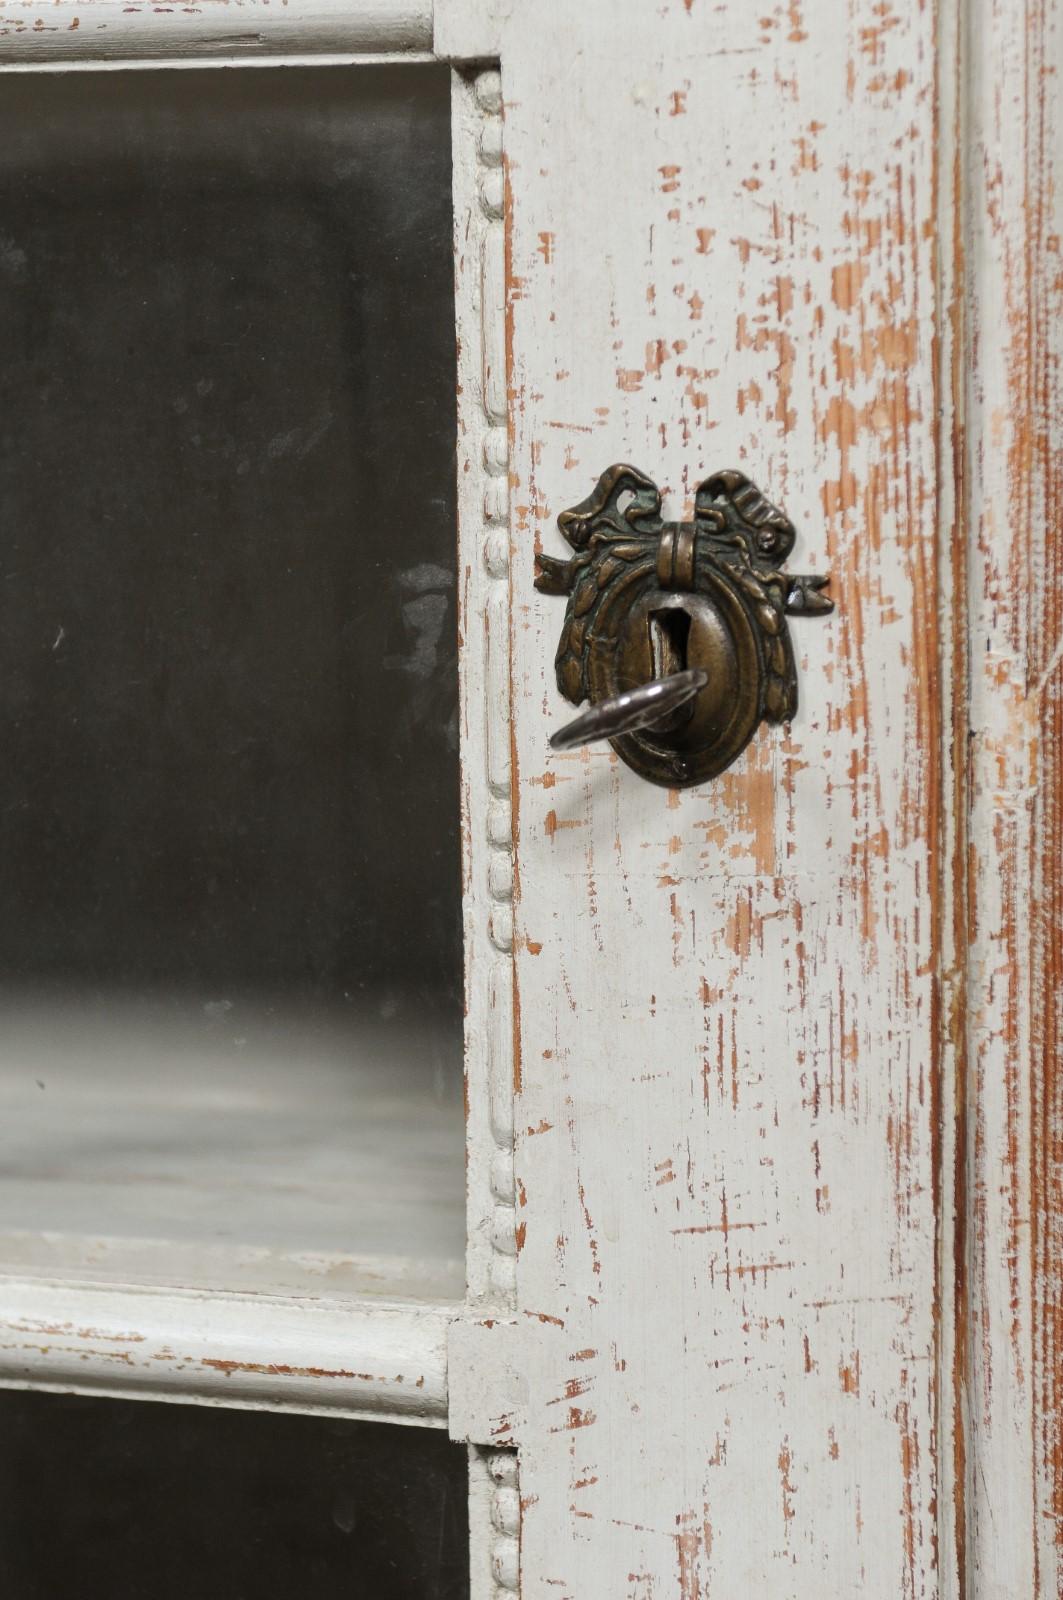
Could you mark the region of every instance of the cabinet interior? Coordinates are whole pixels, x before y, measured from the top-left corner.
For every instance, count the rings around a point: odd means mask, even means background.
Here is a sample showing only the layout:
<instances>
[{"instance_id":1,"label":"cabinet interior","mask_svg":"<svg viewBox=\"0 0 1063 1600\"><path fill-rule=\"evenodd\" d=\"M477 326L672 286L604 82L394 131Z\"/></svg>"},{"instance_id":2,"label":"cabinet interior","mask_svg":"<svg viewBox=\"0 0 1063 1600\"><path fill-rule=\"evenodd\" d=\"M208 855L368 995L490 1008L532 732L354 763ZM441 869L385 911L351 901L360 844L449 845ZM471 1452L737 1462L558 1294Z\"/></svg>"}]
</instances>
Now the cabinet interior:
<instances>
[{"instance_id":1,"label":"cabinet interior","mask_svg":"<svg viewBox=\"0 0 1063 1600\"><path fill-rule=\"evenodd\" d=\"M0 736L5 752L5 826L0 832L0 1271L24 1277L394 1301L462 1299L464 1218L455 486L455 361L449 75L441 66L110 74L8 78L0 108L0 296L6 402L0 436Z\"/></svg>"}]
</instances>

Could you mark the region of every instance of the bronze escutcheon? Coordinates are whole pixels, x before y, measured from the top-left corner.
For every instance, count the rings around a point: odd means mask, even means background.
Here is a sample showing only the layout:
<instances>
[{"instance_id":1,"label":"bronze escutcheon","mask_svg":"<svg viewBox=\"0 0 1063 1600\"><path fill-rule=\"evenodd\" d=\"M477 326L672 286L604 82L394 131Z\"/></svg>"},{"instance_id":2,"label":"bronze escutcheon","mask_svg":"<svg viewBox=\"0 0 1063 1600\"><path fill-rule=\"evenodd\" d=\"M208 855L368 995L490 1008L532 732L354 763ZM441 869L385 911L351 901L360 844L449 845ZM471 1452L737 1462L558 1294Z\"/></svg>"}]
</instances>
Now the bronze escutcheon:
<instances>
[{"instance_id":1,"label":"bronze escutcheon","mask_svg":"<svg viewBox=\"0 0 1063 1600\"><path fill-rule=\"evenodd\" d=\"M650 478L630 465L607 468L589 498L559 516L558 525L575 554L566 562L541 554L535 582L541 592L569 596L556 662L558 689L576 707L589 700L591 708L550 741L561 749L607 736L622 759L646 780L670 787L691 786L716 776L738 758L761 723L791 720L797 708L797 679L786 616L830 613L834 604L823 592L827 576L794 576L779 570L794 545L795 529L741 472L726 469L707 478L697 490L692 522L662 520L660 491Z\"/></svg>"}]
</instances>

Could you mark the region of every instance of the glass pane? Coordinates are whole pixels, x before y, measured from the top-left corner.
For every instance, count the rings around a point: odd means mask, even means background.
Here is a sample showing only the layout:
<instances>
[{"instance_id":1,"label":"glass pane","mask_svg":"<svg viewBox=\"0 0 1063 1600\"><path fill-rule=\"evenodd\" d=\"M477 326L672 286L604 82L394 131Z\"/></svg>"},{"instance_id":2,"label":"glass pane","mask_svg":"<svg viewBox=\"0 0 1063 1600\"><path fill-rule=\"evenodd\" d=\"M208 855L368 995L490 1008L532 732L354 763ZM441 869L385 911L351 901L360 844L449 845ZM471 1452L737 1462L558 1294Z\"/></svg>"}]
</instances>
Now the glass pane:
<instances>
[{"instance_id":1,"label":"glass pane","mask_svg":"<svg viewBox=\"0 0 1063 1600\"><path fill-rule=\"evenodd\" d=\"M191 1407L0 1392L0 1497L0 1590L18 1600L50 1600L65 1594L84 1600L440 1600L468 1600L467 1472L465 1451L439 1431Z\"/></svg>"},{"instance_id":2,"label":"glass pane","mask_svg":"<svg viewBox=\"0 0 1063 1600\"><path fill-rule=\"evenodd\" d=\"M462 1289L461 946L457 739L454 332L448 73L440 67L163 72L8 79L0 105L0 324L4 331L0 439L0 739L4 752L0 872L0 1254L9 1263L39 1250L22 1236L47 1229L57 1261L78 1258L86 1231L103 1242L85 1258L94 1271L123 1240L122 1272L229 1282L245 1257L280 1288L299 1278L294 1258L325 1251L332 1288L366 1289L352 1258L403 1252L430 1262L414 1287Z\"/></svg>"}]
</instances>

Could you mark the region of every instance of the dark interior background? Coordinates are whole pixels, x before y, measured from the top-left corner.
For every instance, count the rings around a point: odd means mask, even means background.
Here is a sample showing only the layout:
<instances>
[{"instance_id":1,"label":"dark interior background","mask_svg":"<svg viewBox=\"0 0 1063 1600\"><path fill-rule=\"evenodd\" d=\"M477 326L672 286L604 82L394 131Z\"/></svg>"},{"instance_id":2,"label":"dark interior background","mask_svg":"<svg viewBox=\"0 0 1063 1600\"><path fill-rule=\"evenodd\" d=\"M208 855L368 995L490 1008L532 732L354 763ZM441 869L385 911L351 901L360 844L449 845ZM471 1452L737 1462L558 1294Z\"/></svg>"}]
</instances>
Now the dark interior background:
<instances>
[{"instance_id":1,"label":"dark interior background","mask_svg":"<svg viewBox=\"0 0 1063 1600\"><path fill-rule=\"evenodd\" d=\"M455 377L448 73L439 67L47 75L8 79L0 105L0 982L210 988L225 984L339 1001L390 985L459 1002L461 961L455 590Z\"/></svg>"},{"instance_id":2,"label":"dark interior background","mask_svg":"<svg viewBox=\"0 0 1063 1600\"><path fill-rule=\"evenodd\" d=\"M467 1455L443 1431L130 1401L0 1391L0 1589L14 1600L270 1600L468 1600Z\"/></svg>"}]
</instances>

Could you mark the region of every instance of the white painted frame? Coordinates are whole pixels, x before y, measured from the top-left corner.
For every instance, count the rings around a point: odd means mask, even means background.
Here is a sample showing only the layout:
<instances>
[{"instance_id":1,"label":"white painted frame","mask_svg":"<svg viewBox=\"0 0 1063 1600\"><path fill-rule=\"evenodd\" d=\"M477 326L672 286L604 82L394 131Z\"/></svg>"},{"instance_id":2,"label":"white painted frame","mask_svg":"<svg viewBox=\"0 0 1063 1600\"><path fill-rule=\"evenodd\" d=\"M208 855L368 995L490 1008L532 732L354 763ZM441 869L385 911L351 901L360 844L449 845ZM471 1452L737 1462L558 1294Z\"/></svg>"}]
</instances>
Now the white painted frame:
<instances>
[{"instance_id":1,"label":"white painted frame","mask_svg":"<svg viewBox=\"0 0 1063 1600\"><path fill-rule=\"evenodd\" d=\"M446 1307L355 1304L316 1299L144 1287L116 1289L99 1285L6 1277L0 1280L0 1370L3 1386L355 1418L407 1424L446 1426L446 1339L454 1311Z\"/></svg>"},{"instance_id":2,"label":"white painted frame","mask_svg":"<svg viewBox=\"0 0 1063 1600\"><path fill-rule=\"evenodd\" d=\"M196 4L154 4L147 0L46 0L9 0L0 17L0 70L17 71L62 67L78 69L228 65L277 64L279 59L299 60L432 57L432 0L238 0L196 0Z\"/></svg>"}]
</instances>

